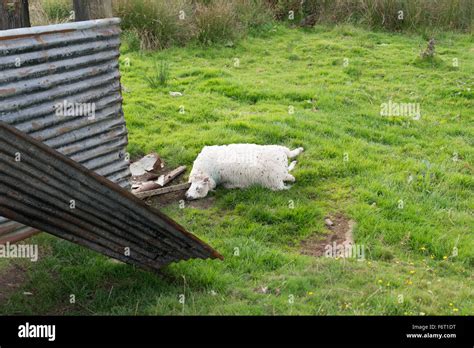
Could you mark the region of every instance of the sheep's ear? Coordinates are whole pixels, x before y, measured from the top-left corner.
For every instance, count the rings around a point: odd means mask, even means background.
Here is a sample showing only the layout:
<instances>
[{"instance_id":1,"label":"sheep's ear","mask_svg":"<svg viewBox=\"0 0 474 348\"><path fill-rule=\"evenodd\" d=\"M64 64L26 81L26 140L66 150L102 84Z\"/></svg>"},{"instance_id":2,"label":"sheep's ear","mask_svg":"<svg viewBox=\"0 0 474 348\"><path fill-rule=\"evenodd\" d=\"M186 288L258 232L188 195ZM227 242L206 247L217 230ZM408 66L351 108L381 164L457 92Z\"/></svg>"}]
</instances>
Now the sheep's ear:
<instances>
[{"instance_id":1,"label":"sheep's ear","mask_svg":"<svg viewBox=\"0 0 474 348\"><path fill-rule=\"evenodd\" d=\"M209 177L204 177L203 182L208 183L209 183L210 179Z\"/></svg>"}]
</instances>

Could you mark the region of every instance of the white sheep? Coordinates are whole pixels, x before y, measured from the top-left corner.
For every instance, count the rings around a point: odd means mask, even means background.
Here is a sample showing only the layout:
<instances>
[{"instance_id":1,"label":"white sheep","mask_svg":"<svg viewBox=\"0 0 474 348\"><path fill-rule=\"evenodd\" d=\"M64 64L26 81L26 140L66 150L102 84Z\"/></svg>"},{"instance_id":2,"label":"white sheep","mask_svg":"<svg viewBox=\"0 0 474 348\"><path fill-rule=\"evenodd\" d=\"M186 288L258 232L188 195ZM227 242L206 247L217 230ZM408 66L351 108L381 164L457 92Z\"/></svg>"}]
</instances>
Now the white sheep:
<instances>
[{"instance_id":1,"label":"white sheep","mask_svg":"<svg viewBox=\"0 0 474 348\"><path fill-rule=\"evenodd\" d=\"M272 145L240 144L233 144L220 146L205 146L194 162L189 179L191 185L186 194L186 199L196 199L204 197L218 185L222 185L226 188L245 188L256 184L274 190L282 190L290 188L284 182L294 182L295 178L289 173L295 166L297 162L293 161L288 166L288 159L296 157L304 150L300 147L292 151L284 146Z\"/></svg>"}]
</instances>

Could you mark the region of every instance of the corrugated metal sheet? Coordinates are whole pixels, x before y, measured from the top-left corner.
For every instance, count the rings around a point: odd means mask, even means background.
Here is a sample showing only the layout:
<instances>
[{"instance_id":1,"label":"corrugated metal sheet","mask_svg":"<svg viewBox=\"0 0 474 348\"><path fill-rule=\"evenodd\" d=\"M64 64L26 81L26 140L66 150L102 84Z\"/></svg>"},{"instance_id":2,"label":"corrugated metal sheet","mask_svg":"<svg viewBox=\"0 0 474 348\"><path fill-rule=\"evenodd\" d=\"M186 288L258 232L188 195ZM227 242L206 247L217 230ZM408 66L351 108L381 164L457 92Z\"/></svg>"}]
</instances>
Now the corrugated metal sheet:
<instances>
[{"instance_id":1,"label":"corrugated metal sheet","mask_svg":"<svg viewBox=\"0 0 474 348\"><path fill-rule=\"evenodd\" d=\"M2 168L0 178L0 214L14 220L44 231L117 259L146 269L157 270L171 262L193 258L223 258L220 254L169 218L145 203L126 190L81 165L6 123L0 121L0 164ZM14 161L15 153L21 153L21 161ZM73 200L75 207L70 207Z\"/></svg>"},{"instance_id":2,"label":"corrugated metal sheet","mask_svg":"<svg viewBox=\"0 0 474 348\"><path fill-rule=\"evenodd\" d=\"M129 164L126 160L127 131L121 105L122 99L118 63L120 39L119 19L114 18L91 21L0 31L0 120L16 127L98 173L126 188L130 187L130 177ZM57 104L66 101L70 103L93 103L95 107L95 120L82 116L60 116L56 114ZM34 230L0 217L0 242L20 240L30 235Z\"/></svg>"}]
</instances>

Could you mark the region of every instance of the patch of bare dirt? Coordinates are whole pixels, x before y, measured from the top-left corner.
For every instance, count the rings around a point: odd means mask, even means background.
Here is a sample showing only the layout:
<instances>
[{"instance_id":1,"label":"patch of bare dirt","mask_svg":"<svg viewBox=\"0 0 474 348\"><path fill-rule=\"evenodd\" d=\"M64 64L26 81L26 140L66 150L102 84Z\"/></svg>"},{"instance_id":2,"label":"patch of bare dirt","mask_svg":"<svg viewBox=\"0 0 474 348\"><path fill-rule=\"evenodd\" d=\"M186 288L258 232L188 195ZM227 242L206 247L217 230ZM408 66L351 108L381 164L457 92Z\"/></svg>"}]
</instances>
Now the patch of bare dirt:
<instances>
[{"instance_id":1,"label":"patch of bare dirt","mask_svg":"<svg viewBox=\"0 0 474 348\"><path fill-rule=\"evenodd\" d=\"M27 276L27 270L14 263L7 268L7 269L0 272L0 305L3 304L26 282Z\"/></svg>"},{"instance_id":2,"label":"patch of bare dirt","mask_svg":"<svg viewBox=\"0 0 474 348\"><path fill-rule=\"evenodd\" d=\"M301 242L300 252L305 255L308 255L318 257L325 255L327 245L333 245L334 241L337 245L348 244L346 243L354 244L352 232L355 225L355 221L349 219L341 214L335 214L337 215L325 218L326 228L331 232L324 236L318 235L313 235Z\"/></svg>"}]
</instances>

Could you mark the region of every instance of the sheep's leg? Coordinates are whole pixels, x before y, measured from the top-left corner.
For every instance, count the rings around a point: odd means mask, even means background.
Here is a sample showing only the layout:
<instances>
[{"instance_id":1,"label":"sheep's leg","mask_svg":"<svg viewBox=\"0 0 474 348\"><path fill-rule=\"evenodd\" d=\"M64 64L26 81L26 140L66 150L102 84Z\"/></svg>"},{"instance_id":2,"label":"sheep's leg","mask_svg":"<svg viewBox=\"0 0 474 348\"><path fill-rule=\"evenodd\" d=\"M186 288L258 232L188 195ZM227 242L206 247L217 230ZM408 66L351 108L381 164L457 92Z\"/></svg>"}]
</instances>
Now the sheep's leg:
<instances>
[{"instance_id":1,"label":"sheep's leg","mask_svg":"<svg viewBox=\"0 0 474 348\"><path fill-rule=\"evenodd\" d=\"M297 164L297 161L292 161L289 166L288 169L289 172L293 170L294 169L296 164Z\"/></svg>"},{"instance_id":2,"label":"sheep's leg","mask_svg":"<svg viewBox=\"0 0 474 348\"><path fill-rule=\"evenodd\" d=\"M297 156L303 152L304 151L303 147L300 147L296 149L288 152L287 154L289 158L293 158Z\"/></svg>"},{"instance_id":3,"label":"sheep's leg","mask_svg":"<svg viewBox=\"0 0 474 348\"><path fill-rule=\"evenodd\" d=\"M295 182L295 180L294 176L290 175L292 174L287 174L284 179L284 181L291 182Z\"/></svg>"}]
</instances>

